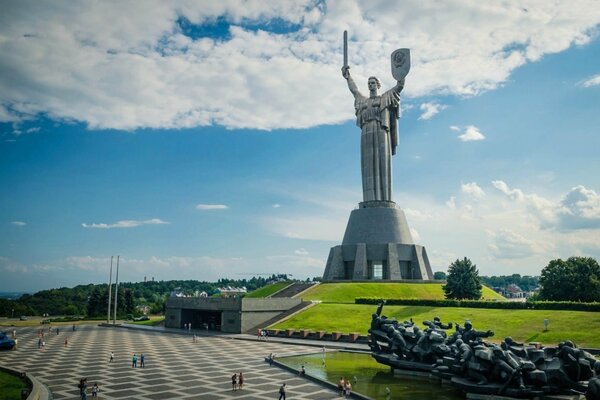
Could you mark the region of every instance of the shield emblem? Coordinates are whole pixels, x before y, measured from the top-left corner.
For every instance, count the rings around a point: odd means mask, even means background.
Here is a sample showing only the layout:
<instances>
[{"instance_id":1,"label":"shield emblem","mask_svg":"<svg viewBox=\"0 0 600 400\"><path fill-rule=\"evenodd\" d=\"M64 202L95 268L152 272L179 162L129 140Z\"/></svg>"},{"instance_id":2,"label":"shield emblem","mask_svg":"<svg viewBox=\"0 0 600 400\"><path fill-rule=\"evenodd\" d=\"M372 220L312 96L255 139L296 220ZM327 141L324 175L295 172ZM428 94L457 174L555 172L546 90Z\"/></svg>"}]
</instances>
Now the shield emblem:
<instances>
[{"instance_id":1,"label":"shield emblem","mask_svg":"<svg viewBox=\"0 0 600 400\"><path fill-rule=\"evenodd\" d=\"M391 55L391 63L392 75L398 82L405 78L408 73L410 69L410 49L406 48L402 48L394 51Z\"/></svg>"}]
</instances>

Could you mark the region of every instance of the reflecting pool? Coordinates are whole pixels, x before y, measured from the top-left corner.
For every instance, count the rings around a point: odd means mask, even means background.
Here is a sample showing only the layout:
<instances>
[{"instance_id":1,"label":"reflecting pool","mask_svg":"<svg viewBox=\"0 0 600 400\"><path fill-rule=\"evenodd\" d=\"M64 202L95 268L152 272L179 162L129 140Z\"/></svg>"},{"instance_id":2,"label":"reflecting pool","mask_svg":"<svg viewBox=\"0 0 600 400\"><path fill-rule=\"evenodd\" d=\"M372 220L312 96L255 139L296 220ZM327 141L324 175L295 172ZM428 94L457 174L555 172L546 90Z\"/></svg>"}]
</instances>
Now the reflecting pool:
<instances>
[{"instance_id":1,"label":"reflecting pool","mask_svg":"<svg viewBox=\"0 0 600 400\"><path fill-rule=\"evenodd\" d=\"M389 399L434 400L456 400L465 398L460 391L448 386L443 386L437 381L417 377L398 375L393 375L389 367L378 363L367 353L360 353L340 351L336 352L318 353L297 356L276 358L279 362L298 370L304 365L307 374L335 384L342 377L351 380L354 391L375 399L387 399L387 387L391 393Z\"/></svg>"}]
</instances>

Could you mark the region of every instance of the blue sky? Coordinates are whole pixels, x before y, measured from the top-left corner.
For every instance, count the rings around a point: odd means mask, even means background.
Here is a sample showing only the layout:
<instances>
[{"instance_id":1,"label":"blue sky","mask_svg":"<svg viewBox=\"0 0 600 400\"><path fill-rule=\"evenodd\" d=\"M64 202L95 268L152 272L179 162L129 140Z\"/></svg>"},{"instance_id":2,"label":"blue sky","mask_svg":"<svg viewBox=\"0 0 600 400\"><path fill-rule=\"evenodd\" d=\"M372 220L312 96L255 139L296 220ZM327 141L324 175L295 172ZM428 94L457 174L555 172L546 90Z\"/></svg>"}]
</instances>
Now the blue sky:
<instances>
[{"instance_id":1,"label":"blue sky","mask_svg":"<svg viewBox=\"0 0 600 400\"><path fill-rule=\"evenodd\" d=\"M0 26L0 291L30 290L107 281L110 256L120 254L122 280L243 278L256 274L290 273L299 278L321 276L330 247L339 244L350 212L361 200L359 132L353 121L353 99L340 72L342 31L348 29L350 69L361 90L366 93L366 77L376 74L387 88L393 85L388 55L398 47L411 47L412 67L403 92L399 150L393 160L394 199L405 211L415 239L427 248L434 270L444 270L457 257L470 256L482 274L538 274L550 259L581 255L600 258L600 36L600 10L593 1L484 3L476 2L416 2L390 10L389 2L357 1L146 3L142 9L137 2L67 3L5 1Z\"/></svg>"}]
</instances>

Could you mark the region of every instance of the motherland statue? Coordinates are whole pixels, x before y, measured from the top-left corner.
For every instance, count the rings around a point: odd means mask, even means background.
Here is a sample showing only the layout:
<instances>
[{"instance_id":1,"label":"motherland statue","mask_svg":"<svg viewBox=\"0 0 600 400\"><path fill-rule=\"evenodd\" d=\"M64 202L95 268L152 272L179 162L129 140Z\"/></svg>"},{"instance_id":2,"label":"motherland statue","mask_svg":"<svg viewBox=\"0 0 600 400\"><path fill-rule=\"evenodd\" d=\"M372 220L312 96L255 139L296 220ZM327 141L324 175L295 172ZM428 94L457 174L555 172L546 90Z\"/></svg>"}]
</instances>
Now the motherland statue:
<instances>
[{"instance_id":1,"label":"motherland statue","mask_svg":"<svg viewBox=\"0 0 600 400\"><path fill-rule=\"evenodd\" d=\"M398 145L398 120L400 113L400 94L404 87L405 79L410 69L410 50L406 48L396 49L391 55L391 73L396 82L395 86L381 94L377 91L381 88L381 81L373 75L367 81L369 92L368 96L362 94L351 76L348 61L348 33L344 30L342 76L346 79L348 87L354 98L356 123L360 128L360 151L363 198L356 209L352 210L346 228L342 243L331 248L322 281L351 280L349 281L376 280L396 281L401 280L433 280L433 275L427 254L423 246L415 244L404 213L392 198L392 159Z\"/></svg>"},{"instance_id":2,"label":"motherland statue","mask_svg":"<svg viewBox=\"0 0 600 400\"><path fill-rule=\"evenodd\" d=\"M410 68L410 54L409 49L399 49L392 53L392 74L397 81L397 85L380 95L377 90L381 88L381 81L375 75L368 78L369 97L364 96L359 90L350 73L347 55L347 33L344 31L344 64L342 68L342 75L347 81L348 87L355 99L356 124L361 128L361 164L363 195L363 201L392 201L392 169L391 156L395 154L398 141L398 127L397 120L399 116L400 93L403 89L405 78Z\"/></svg>"}]
</instances>

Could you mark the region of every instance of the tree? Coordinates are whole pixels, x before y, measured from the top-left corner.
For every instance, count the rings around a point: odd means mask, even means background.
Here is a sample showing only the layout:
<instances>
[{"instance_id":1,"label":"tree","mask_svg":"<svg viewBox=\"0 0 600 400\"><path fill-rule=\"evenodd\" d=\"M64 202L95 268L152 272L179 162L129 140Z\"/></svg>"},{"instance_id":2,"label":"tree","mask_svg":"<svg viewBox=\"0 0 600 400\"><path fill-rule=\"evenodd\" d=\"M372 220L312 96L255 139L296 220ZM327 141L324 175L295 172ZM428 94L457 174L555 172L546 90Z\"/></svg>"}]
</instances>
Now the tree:
<instances>
[{"instance_id":1,"label":"tree","mask_svg":"<svg viewBox=\"0 0 600 400\"><path fill-rule=\"evenodd\" d=\"M445 293L445 297L448 299L471 299L476 300L481 298L481 294L482 287L476 266L471 260L465 257L463 260L456 260L449 266L446 280L446 284L442 287Z\"/></svg>"},{"instance_id":2,"label":"tree","mask_svg":"<svg viewBox=\"0 0 600 400\"><path fill-rule=\"evenodd\" d=\"M596 260L592 258L582 257L571 257L565 261L561 259L551 260L547 266L542 270L540 281L540 298L544 300L559 301L578 301L589 302L600 301L600 266Z\"/></svg>"},{"instance_id":3,"label":"tree","mask_svg":"<svg viewBox=\"0 0 600 400\"><path fill-rule=\"evenodd\" d=\"M131 290L125 290L124 293L124 310L126 314L133 314L135 309L134 302L133 291Z\"/></svg>"},{"instance_id":4,"label":"tree","mask_svg":"<svg viewBox=\"0 0 600 400\"><path fill-rule=\"evenodd\" d=\"M436 271L433 276L434 280L446 280L447 275L446 274L445 272L441 271Z\"/></svg>"}]
</instances>

